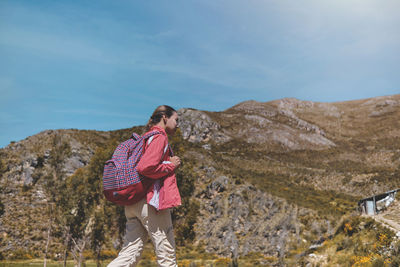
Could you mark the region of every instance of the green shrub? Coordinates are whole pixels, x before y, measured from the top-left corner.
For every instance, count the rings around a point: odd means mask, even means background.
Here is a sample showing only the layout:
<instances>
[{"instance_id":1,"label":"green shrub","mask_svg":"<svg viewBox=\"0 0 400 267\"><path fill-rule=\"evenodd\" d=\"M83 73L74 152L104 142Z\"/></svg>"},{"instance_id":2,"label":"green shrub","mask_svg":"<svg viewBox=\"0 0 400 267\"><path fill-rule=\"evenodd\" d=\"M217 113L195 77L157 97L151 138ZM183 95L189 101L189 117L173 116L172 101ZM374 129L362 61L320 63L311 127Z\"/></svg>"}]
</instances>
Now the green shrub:
<instances>
[{"instance_id":1,"label":"green shrub","mask_svg":"<svg viewBox=\"0 0 400 267\"><path fill-rule=\"evenodd\" d=\"M395 256L391 258L390 265L388 266L393 267L399 267L400 265L400 255L396 256Z\"/></svg>"},{"instance_id":2,"label":"green shrub","mask_svg":"<svg viewBox=\"0 0 400 267\"><path fill-rule=\"evenodd\" d=\"M8 254L10 255L6 258L14 260L19 259L31 259L35 258L36 255L30 251L26 249L17 249Z\"/></svg>"},{"instance_id":3,"label":"green shrub","mask_svg":"<svg viewBox=\"0 0 400 267\"><path fill-rule=\"evenodd\" d=\"M4 204L1 202L1 198L0 200L0 218L4 213Z\"/></svg>"},{"instance_id":4,"label":"green shrub","mask_svg":"<svg viewBox=\"0 0 400 267\"><path fill-rule=\"evenodd\" d=\"M384 260L382 258L378 258L374 260L373 261L371 266L374 267L384 267L386 266Z\"/></svg>"},{"instance_id":5,"label":"green shrub","mask_svg":"<svg viewBox=\"0 0 400 267\"><path fill-rule=\"evenodd\" d=\"M102 250L101 253L100 257L104 260L105 259L111 259L115 258L118 254L118 252L114 250Z\"/></svg>"},{"instance_id":6,"label":"green shrub","mask_svg":"<svg viewBox=\"0 0 400 267\"><path fill-rule=\"evenodd\" d=\"M352 245L354 244L352 239L348 237L344 237L339 243L337 247L337 251L348 249L354 246Z\"/></svg>"}]
</instances>

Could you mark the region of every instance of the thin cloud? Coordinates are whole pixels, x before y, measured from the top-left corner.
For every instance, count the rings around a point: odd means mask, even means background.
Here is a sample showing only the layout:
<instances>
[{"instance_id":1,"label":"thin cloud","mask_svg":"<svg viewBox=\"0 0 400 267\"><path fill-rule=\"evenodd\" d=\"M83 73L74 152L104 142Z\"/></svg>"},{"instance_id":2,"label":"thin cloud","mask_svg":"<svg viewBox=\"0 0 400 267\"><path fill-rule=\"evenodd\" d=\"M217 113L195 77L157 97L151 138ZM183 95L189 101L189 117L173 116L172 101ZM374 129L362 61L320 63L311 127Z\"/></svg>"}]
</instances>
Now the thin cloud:
<instances>
[{"instance_id":1,"label":"thin cloud","mask_svg":"<svg viewBox=\"0 0 400 267\"><path fill-rule=\"evenodd\" d=\"M61 109L52 111L56 113L71 114L87 116L90 116L107 117L107 118L112 117L117 118L115 117L122 118L138 119L142 118L142 116L134 114L135 113L128 114L121 112L117 112L103 111L95 109Z\"/></svg>"},{"instance_id":2,"label":"thin cloud","mask_svg":"<svg viewBox=\"0 0 400 267\"><path fill-rule=\"evenodd\" d=\"M89 60L96 63L108 64L115 63L115 60L108 56L106 52L100 48L93 45L82 40L69 38L55 34L42 33L38 31L30 31L11 27L2 31L2 36L0 39L0 44L18 49L27 49L40 53L44 56L51 58L52 57L61 57L65 59L72 59L81 61L85 61Z\"/></svg>"}]
</instances>

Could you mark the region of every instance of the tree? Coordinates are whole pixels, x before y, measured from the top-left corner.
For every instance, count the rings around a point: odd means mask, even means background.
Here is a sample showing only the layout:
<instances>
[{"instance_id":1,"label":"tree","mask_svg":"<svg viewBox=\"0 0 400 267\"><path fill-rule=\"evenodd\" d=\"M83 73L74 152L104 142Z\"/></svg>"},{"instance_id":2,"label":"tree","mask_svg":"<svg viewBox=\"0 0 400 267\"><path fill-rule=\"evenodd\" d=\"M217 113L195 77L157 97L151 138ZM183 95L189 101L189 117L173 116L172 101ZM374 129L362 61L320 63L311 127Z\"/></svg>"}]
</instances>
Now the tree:
<instances>
[{"instance_id":1,"label":"tree","mask_svg":"<svg viewBox=\"0 0 400 267\"><path fill-rule=\"evenodd\" d=\"M182 200L182 205L172 211L172 218L174 223L176 235L176 241L178 245L184 245L194 240L195 236L194 226L197 220L199 208L199 203L192 199L192 197L195 187L195 181L196 177L194 169L194 162L188 159L184 159L182 165L176 172L177 182ZM185 152L186 141L183 140L180 129L178 129L174 136L169 137L169 141L175 155L183 157Z\"/></svg>"},{"instance_id":2,"label":"tree","mask_svg":"<svg viewBox=\"0 0 400 267\"><path fill-rule=\"evenodd\" d=\"M0 198L0 218L4 213L4 205L1 200ZM0 186L0 191L1 193L2 189Z\"/></svg>"},{"instance_id":3,"label":"tree","mask_svg":"<svg viewBox=\"0 0 400 267\"><path fill-rule=\"evenodd\" d=\"M178 245L184 245L194 240L195 236L194 226L197 220L198 213L200 207L198 202L192 199L192 197L194 190L195 174L193 168L193 163L189 161L190 162L185 162L183 166L179 168L176 174L177 178L178 187L181 195L182 201L182 205L179 207L173 210L172 216L175 227L176 237L176 241Z\"/></svg>"},{"instance_id":4,"label":"tree","mask_svg":"<svg viewBox=\"0 0 400 267\"><path fill-rule=\"evenodd\" d=\"M80 168L71 176L66 179L66 192L70 192L67 204L65 207L65 211L72 216L67 216L66 225L70 232L72 244L73 244L71 252L78 266L82 266L84 260L83 253L90 239L91 230L93 223L93 203L92 192L90 191L91 187L88 183L88 176L87 169L83 168Z\"/></svg>"},{"instance_id":5,"label":"tree","mask_svg":"<svg viewBox=\"0 0 400 267\"><path fill-rule=\"evenodd\" d=\"M110 159L116 145L116 141L112 140L105 149L101 148L97 149L88 166L87 178L89 187L91 191L90 199L94 208L92 232L90 236L91 248L96 258L97 266L100 266L101 256L101 251L103 246L106 241L106 229L111 226L111 222L108 218L115 218L112 210L106 208L105 200L103 196L102 177L105 162Z\"/></svg>"},{"instance_id":6,"label":"tree","mask_svg":"<svg viewBox=\"0 0 400 267\"><path fill-rule=\"evenodd\" d=\"M0 177L2 177L3 173L5 173L7 170L7 166L4 162L3 159L0 159ZM1 153L0 156L3 156L3 153Z\"/></svg>"},{"instance_id":7,"label":"tree","mask_svg":"<svg viewBox=\"0 0 400 267\"><path fill-rule=\"evenodd\" d=\"M61 190L64 185L64 178L65 174L62 168L62 163L71 153L71 149L68 143L61 140L61 135L56 134L53 139L52 148L49 159L49 163L51 168L51 174L44 177L44 190L47 197L47 211L49 220L48 225L47 235L47 239L45 247L44 260L44 267L46 267L47 263L48 250L50 243L53 228L53 224L56 220L57 213L57 208L61 199L59 197Z\"/></svg>"},{"instance_id":8,"label":"tree","mask_svg":"<svg viewBox=\"0 0 400 267\"><path fill-rule=\"evenodd\" d=\"M2 178L3 173L5 173L7 169L7 167L5 163L4 163L2 159L0 159L0 178ZM4 213L4 205L1 200L0 198L0 215L1 217ZM0 153L0 156L3 156L3 153ZM0 191L1 193L2 189L0 186Z\"/></svg>"},{"instance_id":9,"label":"tree","mask_svg":"<svg viewBox=\"0 0 400 267\"><path fill-rule=\"evenodd\" d=\"M113 204L113 208L109 208L108 204L103 196L102 178L105 161L111 158L113 152L119 141L113 139L103 148L98 148L95 152L89 163L86 167L79 169L71 176L67 180L67 188L66 192L71 192L69 204L66 208L69 208L72 212L76 213L72 220L67 221L68 229L70 229L71 239L73 243L74 247L72 251L79 267L84 260L82 256L83 251L88 243L90 243L90 247L96 256L97 266L100 266L101 256L101 251L107 239L107 231L115 225L115 218L117 218L117 223L121 223L121 209L116 208ZM120 224L117 228L121 229Z\"/></svg>"}]
</instances>

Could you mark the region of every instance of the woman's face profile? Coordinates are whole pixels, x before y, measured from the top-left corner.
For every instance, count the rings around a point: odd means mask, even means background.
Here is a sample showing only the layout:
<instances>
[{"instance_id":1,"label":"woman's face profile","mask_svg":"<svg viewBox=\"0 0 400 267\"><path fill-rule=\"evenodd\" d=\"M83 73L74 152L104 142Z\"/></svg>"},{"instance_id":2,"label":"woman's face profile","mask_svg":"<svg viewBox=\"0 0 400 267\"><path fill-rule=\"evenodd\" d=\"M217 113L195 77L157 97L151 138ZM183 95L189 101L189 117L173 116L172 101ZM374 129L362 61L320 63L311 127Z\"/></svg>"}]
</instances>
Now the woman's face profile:
<instances>
[{"instance_id":1,"label":"woman's face profile","mask_svg":"<svg viewBox=\"0 0 400 267\"><path fill-rule=\"evenodd\" d=\"M175 111L172 116L168 118L167 117L166 125L166 129L167 134L169 134L173 135L176 131L178 124L178 115Z\"/></svg>"}]
</instances>

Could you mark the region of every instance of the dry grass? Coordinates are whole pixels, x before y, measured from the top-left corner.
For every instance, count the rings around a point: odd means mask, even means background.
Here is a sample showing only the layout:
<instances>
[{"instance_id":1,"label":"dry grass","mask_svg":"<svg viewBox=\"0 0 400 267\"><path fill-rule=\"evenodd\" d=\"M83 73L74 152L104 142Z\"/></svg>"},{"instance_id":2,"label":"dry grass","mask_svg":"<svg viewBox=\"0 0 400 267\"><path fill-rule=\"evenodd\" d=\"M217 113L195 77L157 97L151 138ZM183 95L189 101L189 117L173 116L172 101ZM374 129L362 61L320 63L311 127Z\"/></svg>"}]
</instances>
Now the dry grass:
<instances>
[{"instance_id":1,"label":"dry grass","mask_svg":"<svg viewBox=\"0 0 400 267\"><path fill-rule=\"evenodd\" d=\"M232 138L228 143L211 143L212 150L204 150L201 144L191 144L178 139L182 144L181 148L188 158L195 154L197 166L214 166L217 174L226 175L237 185L249 182L259 189L300 208L312 211L309 215L298 215L300 238L307 239L304 245L293 240L290 248L294 257L304 251L313 239L318 239L322 234L327 234L327 230L312 230L313 221L322 226L324 221L336 222L342 215L355 211L357 200L363 197L400 187L400 105L395 105L393 101L400 102L400 95L390 97L339 103L316 103L293 100L276 101L267 103L250 102L241 104L223 112L205 112L221 126L220 130ZM42 158L47 151L52 149L54 138L58 135L73 148L78 147L81 153L92 156L96 149L112 146L128 138L133 131L142 132L144 127L136 127L117 131L105 132L70 130L47 131L31 137L0 150L0 161L2 200L6 209L1 221L7 226L2 241L7 242L17 238L24 240L36 240L38 245L34 248L40 250L40 233L47 220L42 207L29 205L39 200L34 195L41 187L44 178L52 172L51 168L44 167L35 174L38 178L36 184L29 188L23 188L20 180L22 173L21 164L29 157ZM372 242L377 240L373 230L360 229L356 234L350 236L343 232L338 233L333 239L327 241L319 253L326 256L323 260L345 266L350 262L361 262L367 258L351 258L351 253L360 257L367 257L374 251ZM217 257L194 249L180 253L184 266L192 260L216 261ZM321 130L325 138L333 142L335 146L321 146L300 138L303 134L309 137ZM282 142L282 133L290 133L288 140L294 144L292 148ZM243 260L258 265L269 260L260 258ZM151 266L152 259L143 260L143 266ZM198 179L197 187L203 188L202 179ZM393 212L392 219L397 221L398 217ZM204 260L200 257L213 257ZM370 257L370 261L379 259ZM219 259L221 263L226 259Z\"/></svg>"}]
</instances>

